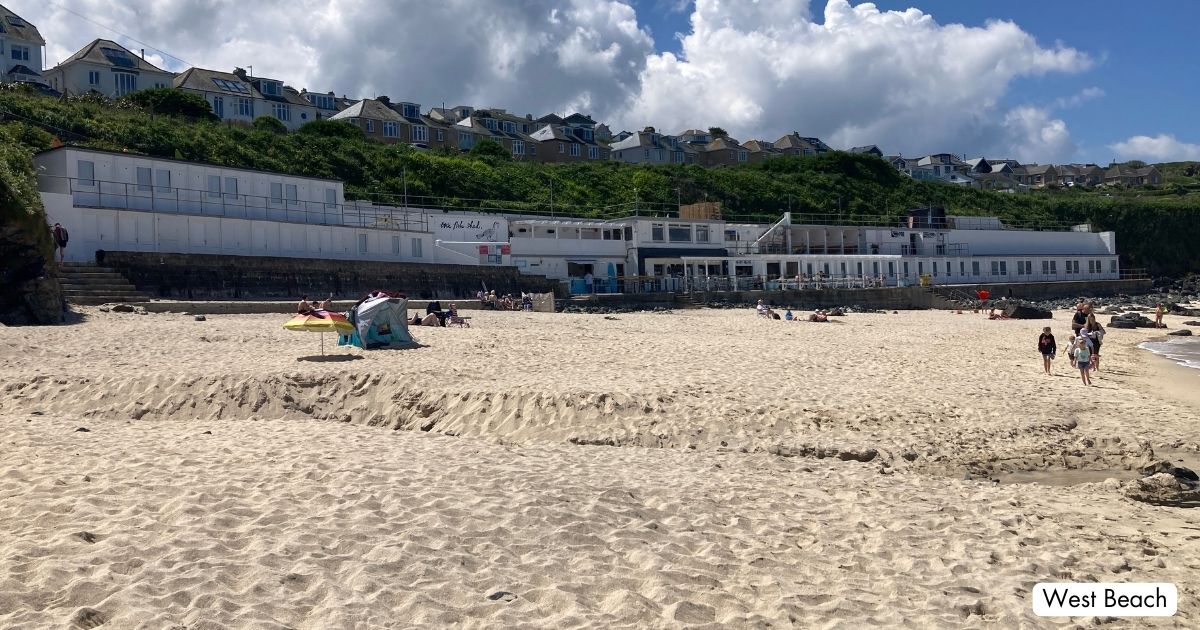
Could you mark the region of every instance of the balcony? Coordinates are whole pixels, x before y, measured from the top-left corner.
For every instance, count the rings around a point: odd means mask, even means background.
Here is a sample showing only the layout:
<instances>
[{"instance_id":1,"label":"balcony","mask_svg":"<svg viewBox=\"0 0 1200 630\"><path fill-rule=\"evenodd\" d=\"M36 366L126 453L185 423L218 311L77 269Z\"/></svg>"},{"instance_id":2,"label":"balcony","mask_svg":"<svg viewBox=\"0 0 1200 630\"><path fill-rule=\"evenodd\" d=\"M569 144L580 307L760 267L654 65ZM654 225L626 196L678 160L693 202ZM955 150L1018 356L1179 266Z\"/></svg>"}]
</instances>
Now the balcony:
<instances>
[{"instance_id":1,"label":"balcony","mask_svg":"<svg viewBox=\"0 0 1200 630\"><path fill-rule=\"evenodd\" d=\"M427 213L385 206L328 203L304 200L225 193L170 187L149 186L117 182L41 176L39 180L39 189L44 192L70 194L74 206L81 207L214 217L275 221L279 222L417 232L429 232Z\"/></svg>"}]
</instances>

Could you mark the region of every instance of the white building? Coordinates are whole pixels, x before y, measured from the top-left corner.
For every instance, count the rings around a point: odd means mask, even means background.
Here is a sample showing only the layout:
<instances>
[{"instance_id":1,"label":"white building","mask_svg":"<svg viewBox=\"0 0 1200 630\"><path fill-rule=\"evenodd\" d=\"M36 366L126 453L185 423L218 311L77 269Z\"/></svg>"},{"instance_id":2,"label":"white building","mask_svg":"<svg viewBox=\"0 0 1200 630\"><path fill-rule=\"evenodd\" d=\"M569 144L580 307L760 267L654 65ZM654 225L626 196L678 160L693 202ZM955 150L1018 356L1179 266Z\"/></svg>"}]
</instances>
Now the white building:
<instances>
[{"instance_id":1,"label":"white building","mask_svg":"<svg viewBox=\"0 0 1200 630\"><path fill-rule=\"evenodd\" d=\"M67 260L92 261L96 250L134 251L416 262L432 262L433 239L425 212L365 204L346 203L341 182L166 159L62 146L34 156L39 178L39 188L49 221L62 223L72 234Z\"/></svg>"},{"instance_id":2,"label":"white building","mask_svg":"<svg viewBox=\"0 0 1200 630\"><path fill-rule=\"evenodd\" d=\"M145 60L144 55L139 56L110 40L96 39L60 64L45 72L45 78L50 87L60 92L75 94L94 92L115 98L138 90L156 88L168 88L173 86L174 75L157 67Z\"/></svg>"},{"instance_id":3,"label":"white building","mask_svg":"<svg viewBox=\"0 0 1200 630\"><path fill-rule=\"evenodd\" d=\"M45 41L36 27L0 4L0 72L0 82L25 82L46 83L40 71L43 67Z\"/></svg>"}]
</instances>

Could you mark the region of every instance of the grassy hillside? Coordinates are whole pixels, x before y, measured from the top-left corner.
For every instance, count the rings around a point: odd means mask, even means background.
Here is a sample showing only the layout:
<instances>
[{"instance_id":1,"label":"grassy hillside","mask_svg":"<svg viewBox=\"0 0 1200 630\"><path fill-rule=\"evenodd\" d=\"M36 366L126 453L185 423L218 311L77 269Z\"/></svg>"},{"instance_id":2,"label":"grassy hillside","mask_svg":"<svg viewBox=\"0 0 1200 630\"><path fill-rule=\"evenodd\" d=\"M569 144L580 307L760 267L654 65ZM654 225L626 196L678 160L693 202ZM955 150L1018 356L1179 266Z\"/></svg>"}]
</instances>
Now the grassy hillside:
<instances>
[{"instance_id":1,"label":"grassy hillside","mask_svg":"<svg viewBox=\"0 0 1200 630\"><path fill-rule=\"evenodd\" d=\"M54 138L85 146L343 180L349 197L397 204L407 188L409 203L448 208L508 210L611 218L627 214L675 208L676 202L721 201L731 219L774 220L787 209L819 220L872 221L895 219L907 208L942 204L953 214L995 215L1014 225L1053 227L1087 221L1118 232L1118 244L1128 266L1150 268L1157 273L1176 274L1200 269L1200 209L1185 177L1186 166L1164 165L1170 181L1157 190L1099 192L1071 190L1016 195L986 192L911 180L871 156L835 153L807 158L782 158L759 164L723 169L706 169L694 166L639 166L610 162L552 166L513 161L494 147L481 146L467 155L427 151L366 141L355 127L326 120L307 124L298 133L286 134L267 122L249 127L233 126L205 119L200 103L144 96L114 104L95 99L49 100L14 91L0 91L0 130L13 140L15 154L26 156L50 146Z\"/></svg>"}]
</instances>

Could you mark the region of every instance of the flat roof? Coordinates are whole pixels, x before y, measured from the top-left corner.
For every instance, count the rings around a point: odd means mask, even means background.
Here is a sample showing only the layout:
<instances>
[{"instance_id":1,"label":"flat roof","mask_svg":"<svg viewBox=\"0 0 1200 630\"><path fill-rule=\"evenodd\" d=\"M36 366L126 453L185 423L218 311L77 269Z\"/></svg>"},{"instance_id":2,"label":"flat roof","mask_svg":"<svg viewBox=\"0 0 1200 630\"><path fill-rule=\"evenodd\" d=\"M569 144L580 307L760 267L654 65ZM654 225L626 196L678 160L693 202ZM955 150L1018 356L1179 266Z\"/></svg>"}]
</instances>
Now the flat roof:
<instances>
[{"instance_id":1,"label":"flat roof","mask_svg":"<svg viewBox=\"0 0 1200 630\"><path fill-rule=\"evenodd\" d=\"M138 153L105 150L71 145L64 145L35 153L34 157L64 150L72 150L97 154L158 160L175 163L225 169L245 172L265 174L327 182L337 184L342 184L342 180L324 178L280 172L232 166L200 161L183 160Z\"/></svg>"}]
</instances>

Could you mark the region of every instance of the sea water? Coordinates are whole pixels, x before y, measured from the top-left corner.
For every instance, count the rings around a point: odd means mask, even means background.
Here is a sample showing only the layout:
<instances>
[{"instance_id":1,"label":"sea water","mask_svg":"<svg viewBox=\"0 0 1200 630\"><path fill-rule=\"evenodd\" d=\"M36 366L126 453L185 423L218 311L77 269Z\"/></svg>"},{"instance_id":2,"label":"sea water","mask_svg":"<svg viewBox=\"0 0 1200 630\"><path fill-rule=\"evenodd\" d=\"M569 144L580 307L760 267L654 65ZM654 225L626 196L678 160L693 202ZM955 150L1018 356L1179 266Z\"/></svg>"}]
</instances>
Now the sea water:
<instances>
[{"instance_id":1,"label":"sea water","mask_svg":"<svg viewBox=\"0 0 1200 630\"><path fill-rule=\"evenodd\" d=\"M1200 338L1180 338L1167 341L1143 342L1139 347L1174 360L1182 365L1200 370Z\"/></svg>"}]
</instances>

